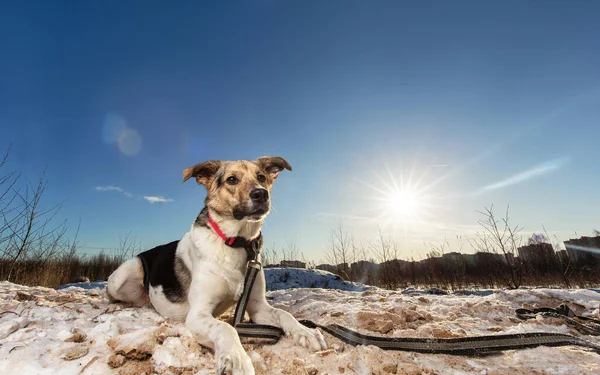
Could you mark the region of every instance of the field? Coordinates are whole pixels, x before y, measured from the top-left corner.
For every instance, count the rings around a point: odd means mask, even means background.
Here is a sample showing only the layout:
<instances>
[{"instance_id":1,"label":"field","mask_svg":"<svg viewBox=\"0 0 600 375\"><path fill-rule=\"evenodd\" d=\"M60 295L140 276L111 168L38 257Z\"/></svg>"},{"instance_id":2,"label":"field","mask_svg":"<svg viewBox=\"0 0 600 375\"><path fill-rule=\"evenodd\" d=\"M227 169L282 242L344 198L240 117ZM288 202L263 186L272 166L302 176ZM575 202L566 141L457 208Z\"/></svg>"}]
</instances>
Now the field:
<instances>
[{"instance_id":1,"label":"field","mask_svg":"<svg viewBox=\"0 0 600 375\"><path fill-rule=\"evenodd\" d=\"M132 308L118 304L109 305L104 295L104 282L80 285L91 289L70 286L57 290L40 287L27 287L2 281L0 288L0 371L4 374L203 374L214 374L213 353L197 345L183 324L162 318L150 308ZM268 297L273 305L285 309L298 318L310 319L322 323L336 323L353 328L362 333L398 337L450 337L543 331L573 334L600 345L599 337L583 335L558 319L539 318L523 322L514 316L514 309L520 307L556 306L565 302L579 314L599 317L598 291L583 289L546 289L492 290L444 295L433 294L433 290L414 290L394 291L357 285L341 290L323 288L325 282L333 286L337 280L323 272L310 276L304 271L288 269L287 281L299 287L269 291ZM600 356L592 351L576 347L540 348L506 352L480 357L453 356L384 351L375 347L366 346L352 347L326 334L329 350L313 353L294 345L286 337L275 345L244 344L252 359L258 374L547 374L585 374L600 373ZM230 311L222 316L223 321L231 319ZM281 274L273 273L270 277L280 279Z\"/></svg>"}]
</instances>

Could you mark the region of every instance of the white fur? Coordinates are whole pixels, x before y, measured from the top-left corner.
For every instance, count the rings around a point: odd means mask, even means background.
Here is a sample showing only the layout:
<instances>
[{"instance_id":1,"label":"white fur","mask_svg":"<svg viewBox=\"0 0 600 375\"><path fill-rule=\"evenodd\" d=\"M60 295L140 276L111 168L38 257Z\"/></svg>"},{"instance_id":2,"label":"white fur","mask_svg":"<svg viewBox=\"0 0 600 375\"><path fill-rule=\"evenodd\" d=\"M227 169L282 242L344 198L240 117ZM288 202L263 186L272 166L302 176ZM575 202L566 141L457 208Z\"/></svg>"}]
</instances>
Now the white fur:
<instances>
[{"instance_id":1,"label":"white fur","mask_svg":"<svg viewBox=\"0 0 600 375\"><path fill-rule=\"evenodd\" d=\"M251 360L245 352L235 329L230 325L215 318L234 305L239 298L242 291L246 265L246 251L242 248L232 248L225 245L220 237L211 229L192 224L190 231L183 236L178 245L176 252L190 270L192 277L187 303L176 304L169 301L162 292L162 288L150 288L150 301L159 314L183 321L201 344L214 349L217 363L217 374L254 375L254 370ZM320 332L303 326L290 314L282 310L271 307L266 300L264 274L261 270L254 285L248 304L247 310L253 322L279 326L299 345L315 350L322 350L328 348ZM112 295L115 299L127 301L131 298L139 299L139 289L143 287L139 279L140 262L130 264L125 263L109 278L108 289L111 294L118 289L119 295ZM224 220L215 213L210 212L211 217L219 226L226 236L242 236L246 238L254 238L259 234L263 221L235 220ZM131 285L136 285L138 289L137 293L131 292ZM125 288L123 280L130 282ZM126 289L128 293L120 293Z\"/></svg>"},{"instance_id":2,"label":"white fur","mask_svg":"<svg viewBox=\"0 0 600 375\"><path fill-rule=\"evenodd\" d=\"M129 302L138 307L146 305L149 301L144 289L143 282L144 277L142 264L139 258L135 257L126 261L115 271L109 276L106 289L108 297L111 302L115 300L120 301Z\"/></svg>"},{"instance_id":3,"label":"white fur","mask_svg":"<svg viewBox=\"0 0 600 375\"><path fill-rule=\"evenodd\" d=\"M184 321L189 310L189 302L181 303L173 303L168 300L164 294L162 286L158 285L160 286L155 287L149 286L149 297L152 305L161 316L167 317L177 321Z\"/></svg>"}]
</instances>

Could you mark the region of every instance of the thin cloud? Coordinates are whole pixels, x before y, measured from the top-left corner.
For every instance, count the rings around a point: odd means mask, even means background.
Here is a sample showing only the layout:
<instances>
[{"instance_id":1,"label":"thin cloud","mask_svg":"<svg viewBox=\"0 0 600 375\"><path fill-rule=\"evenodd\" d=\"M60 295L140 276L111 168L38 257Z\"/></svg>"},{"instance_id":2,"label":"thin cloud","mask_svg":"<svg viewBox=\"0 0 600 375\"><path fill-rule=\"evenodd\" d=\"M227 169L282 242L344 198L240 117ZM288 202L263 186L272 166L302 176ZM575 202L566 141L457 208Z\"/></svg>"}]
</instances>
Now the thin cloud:
<instances>
[{"instance_id":1,"label":"thin cloud","mask_svg":"<svg viewBox=\"0 0 600 375\"><path fill-rule=\"evenodd\" d=\"M104 186L99 186L95 187L95 191L104 192L114 191L120 193L129 198L134 198L134 195L120 187L111 185ZM167 203L172 202L175 200L161 196L146 196L140 197L140 195L136 195L135 198L138 199L144 198L143 199L150 203Z\"/></svg>"},{"instance_id":2,"label":"thin cloud","mask_svg":"<svg viewBox=\"0 0 600 375\"><path fill-rule=\"evenodd\" d=\"M144 199L150 203L165 203L172 202L175 200L159 196L143 196Z\"/></svg>"},{"instance_id":3,"label":"thin cloud","mask_svg":"<svg viewBox=\"0 0 600 375\"><path fill-rule=\"evenodd\" d=\"M99 186L95 187L95 190L104 192L107 191L114 191L123 192L125 191L121 188L116 186L109 185L107 186Z\"/></svg>"},{"instance_id":4,"label":"thin cloud","mask_svg":"<svg viewBox=\"0 0 600 375\"><path fill-rule=\"evenodd\" d=\"M127 197L130 198L134 196L129 192L120 187L111 185L107 185L105 186L99 186L95 187L95 190L101 192L106 192L113 191L121 193Z\"/></svg>"},{"instance_id":5,"label":"thin cloud","mask_svg":"<svg viewBox=\"0 0 600 375\"><path fill-rule=\"evenodd\" d=\"M525 171L521 172L506 179L489 185L482 188L474 194L481 194L487 191L495 190L518 184L537 177L542 176L559 169L566 165L570 159L567 158L559 158L538 165Z\"/></svg>"}]
</instances>

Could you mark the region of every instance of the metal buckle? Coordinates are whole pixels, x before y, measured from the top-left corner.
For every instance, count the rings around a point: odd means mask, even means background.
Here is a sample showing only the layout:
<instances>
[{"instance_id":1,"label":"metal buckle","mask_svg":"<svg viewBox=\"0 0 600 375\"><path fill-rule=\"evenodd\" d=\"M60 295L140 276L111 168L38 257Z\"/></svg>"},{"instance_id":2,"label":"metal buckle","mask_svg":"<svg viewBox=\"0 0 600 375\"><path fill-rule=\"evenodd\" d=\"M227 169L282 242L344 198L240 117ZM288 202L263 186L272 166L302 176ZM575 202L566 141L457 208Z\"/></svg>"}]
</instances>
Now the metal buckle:
<instances>
[{"instance_id":1,"label":"metal buckle","mask_svg":"<svg viewBox=\"0 0 600 375\"><path fill-rule=\"evenodd\" d=\"M262 263L257 260L250 260L248 263L248 267L251 267L260 270L262 267Z\"/></svg>"}]
</instances>

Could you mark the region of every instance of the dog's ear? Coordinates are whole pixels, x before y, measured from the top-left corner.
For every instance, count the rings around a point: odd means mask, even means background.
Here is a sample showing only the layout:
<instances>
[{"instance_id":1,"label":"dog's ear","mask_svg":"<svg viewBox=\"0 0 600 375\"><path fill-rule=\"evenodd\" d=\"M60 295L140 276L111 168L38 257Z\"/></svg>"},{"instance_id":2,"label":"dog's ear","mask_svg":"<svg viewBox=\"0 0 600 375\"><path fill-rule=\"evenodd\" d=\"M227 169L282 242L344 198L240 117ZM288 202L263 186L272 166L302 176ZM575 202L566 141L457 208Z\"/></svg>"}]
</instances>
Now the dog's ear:
<instances>
[{"instance_id":1,"label":"dog's ear","mask_svg":"<svg viewBox=\"0 0 600 375\"><path fill-rule=\"evenodd\" d=\"M201 163L195 165L195 166L184 169L183 174L183 182L187 181L190 177L195 177L198 184L202 184L206 187L209 187L210 183L217 172L221 166L221 162L212 160Z\"/></svg>"},{"instance_id":2,"label":"dog's ear","mask_svg":"<svg viewBox=\"0 0 600 375\"><path fill-rule=\"evenodd\" d=\"M291 171L292 169L291 165L282 157L270 156L265 156L257 159L257 162L260 167L268 173L269 173L272 178L276 179L280 171L284 169Z\"/></svg>"}]
</instances>

